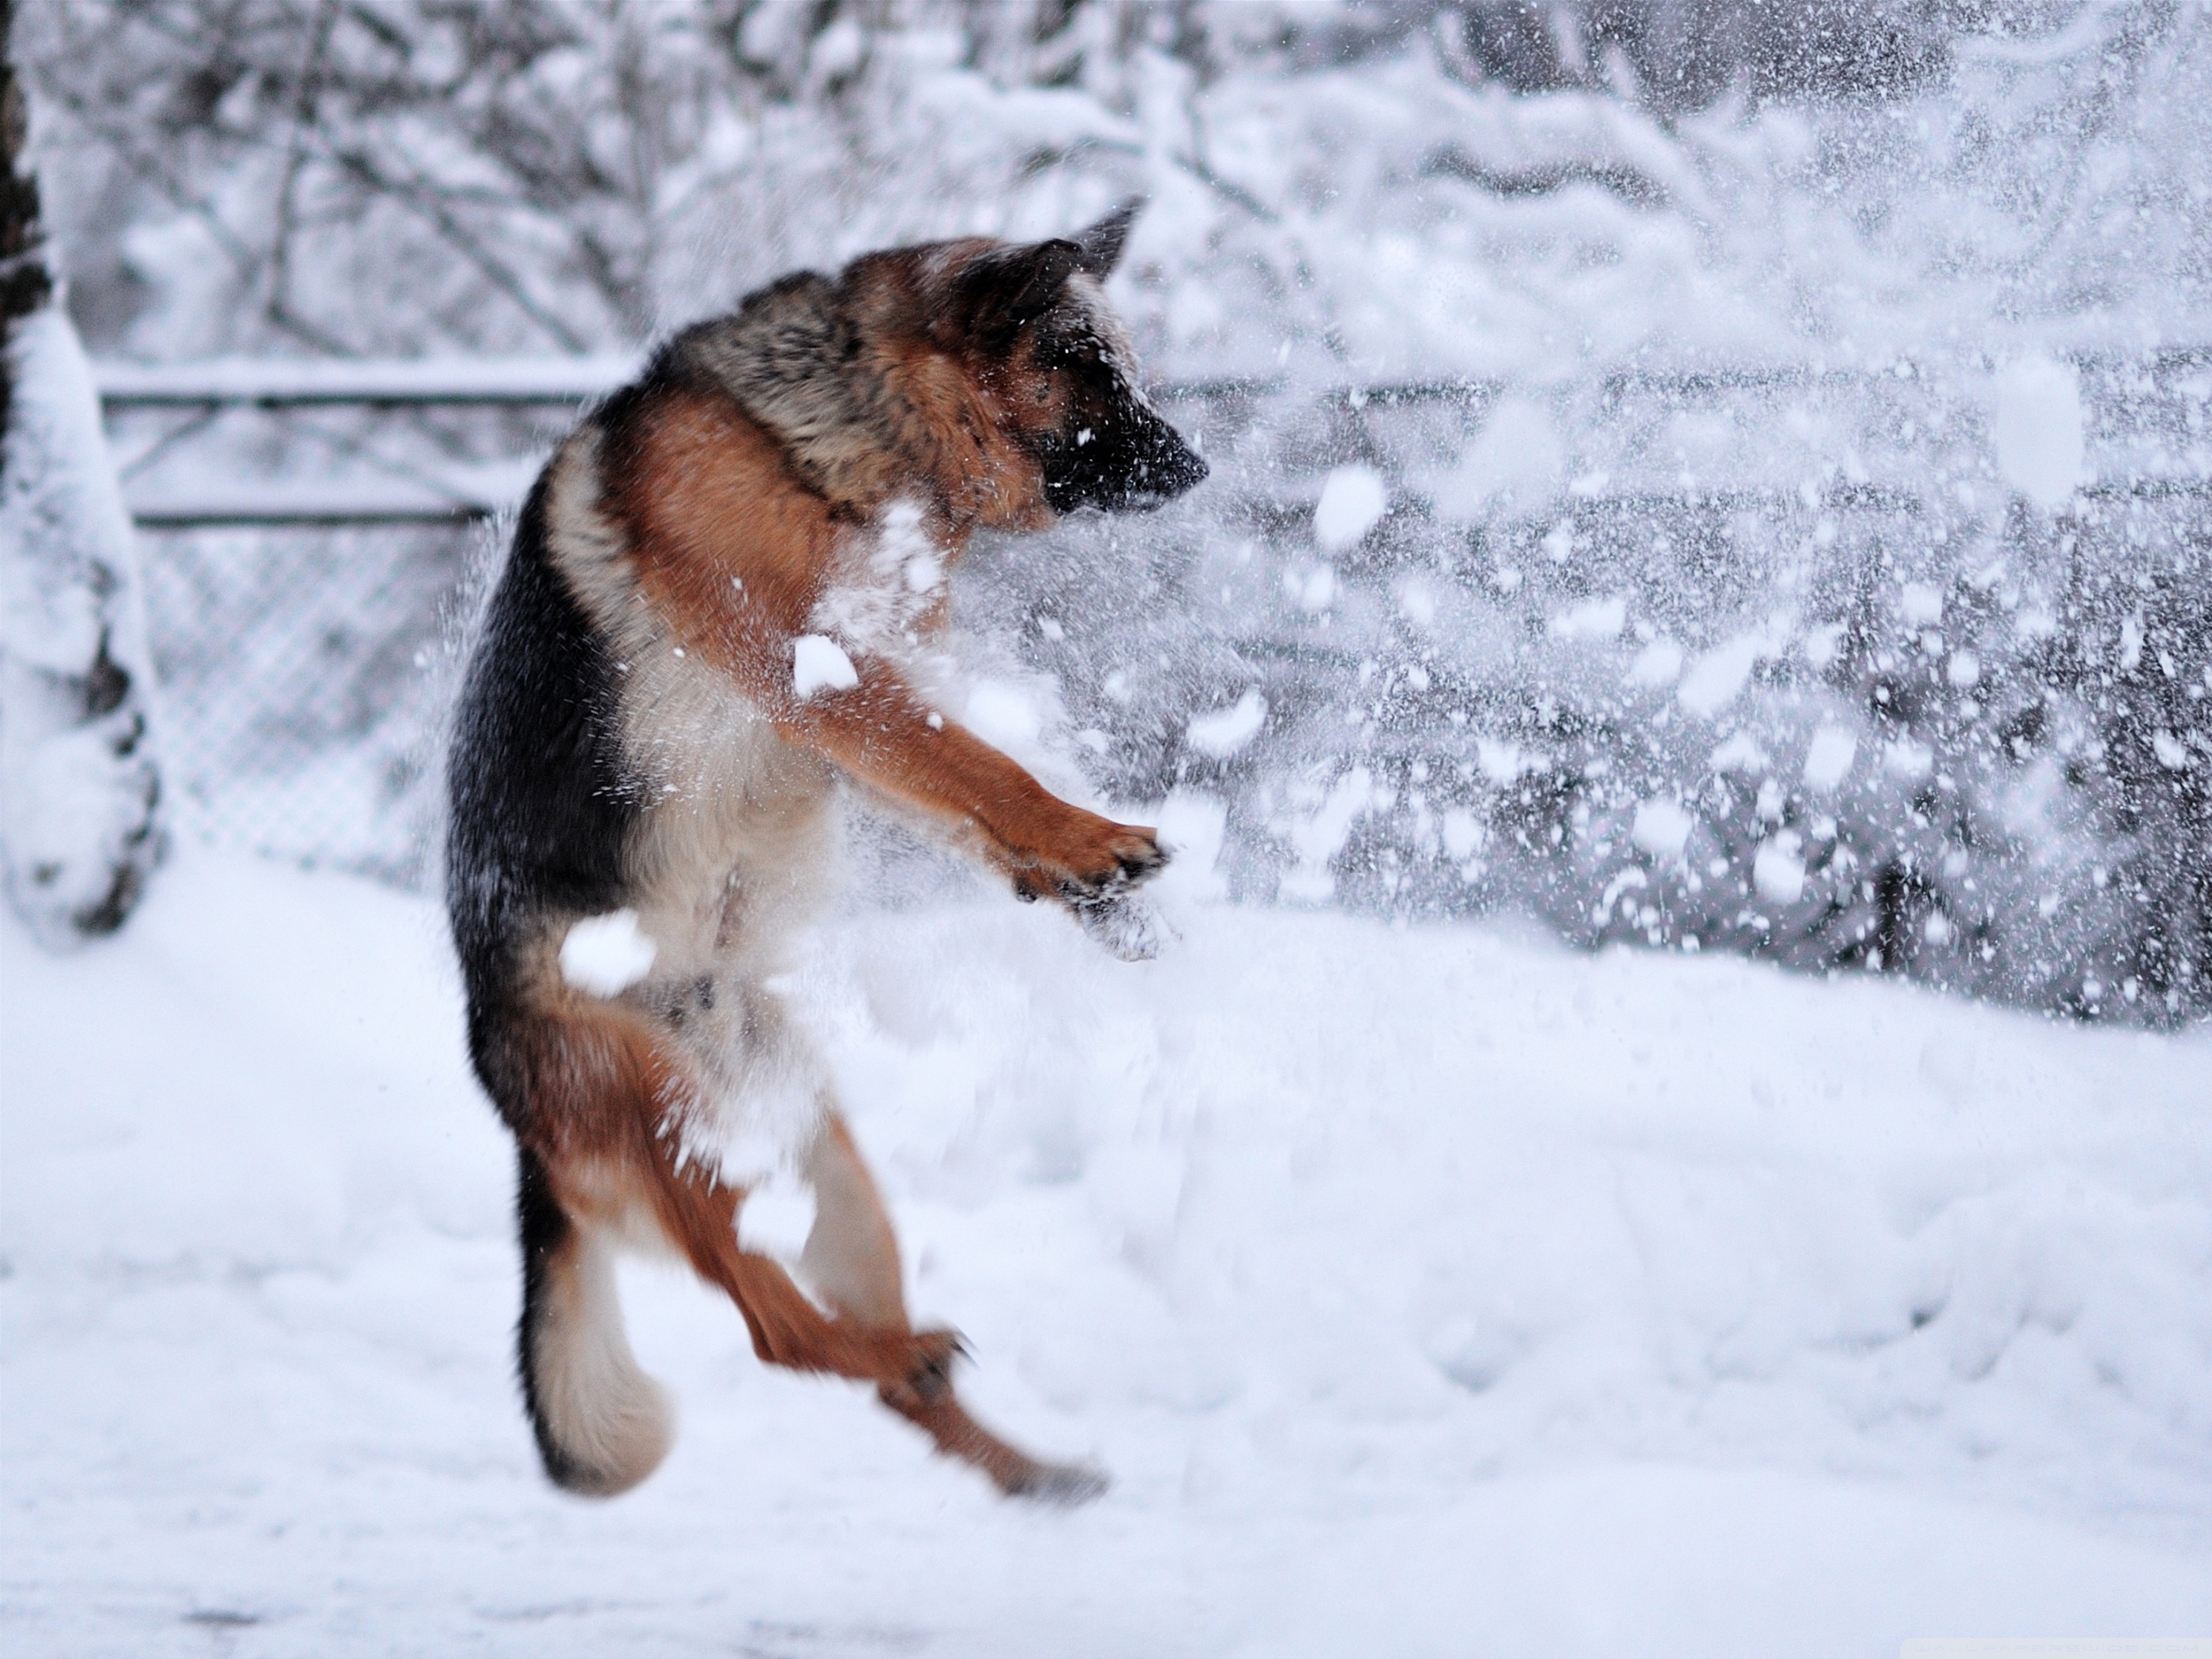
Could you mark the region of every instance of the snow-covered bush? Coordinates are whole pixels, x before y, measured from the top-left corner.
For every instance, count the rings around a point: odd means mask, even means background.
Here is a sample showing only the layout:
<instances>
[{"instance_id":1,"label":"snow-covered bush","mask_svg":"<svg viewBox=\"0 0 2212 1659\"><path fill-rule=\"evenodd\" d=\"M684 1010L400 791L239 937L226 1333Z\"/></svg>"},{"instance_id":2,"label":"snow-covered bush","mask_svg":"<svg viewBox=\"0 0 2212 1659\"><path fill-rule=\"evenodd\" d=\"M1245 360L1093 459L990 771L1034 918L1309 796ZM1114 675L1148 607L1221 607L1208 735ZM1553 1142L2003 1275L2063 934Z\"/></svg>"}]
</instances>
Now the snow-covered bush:
<instances>
[{"instance_id":1,"label":"snow-covered bush","mask_svg":"<svg viewBox=\"0 0 2212 1659\"><path fill-rule=\"evenodd\" d=\"M952 230L1042 234L1139 191L1152 198L1117 290L1180 422L1203 439L1217 481L1166 514L982 550L964 581L969 624L1060 677L1071 744L1103 788L1224 827L1224 872L1241 896L1431 913L1533 910L1571 938L1749 951L1809 967L1874 966L2045 1007L2165 1021L2212 1009L2211 641L2212 203L2201 169L2212 112L2212 43L2199 0L2099 0L1951 9L1838 0L1797 8L1622 0L1541 8L1512 3L636 3L77 0L46 12L40 63L86 321L107 350L157 358L227 350L569 350L633 343L789 266Z\"/></svg>"},{"instance_id":2,"label":"snow-covered bush","mask_svg":"<svg viewBox=\"0 0 2212 1659\"><path fill-rule=\"evenodd\" d=\"M46 262L36 179L21 167L26 119L10 55L10 15L0 9L0 877L12 907L44 944L61 948L116 930L132 911L160 851L160 776L152 755L146 631L131 529L103 439L88 363L70 320L58 304Z\"/></svg>"}]
</instances>

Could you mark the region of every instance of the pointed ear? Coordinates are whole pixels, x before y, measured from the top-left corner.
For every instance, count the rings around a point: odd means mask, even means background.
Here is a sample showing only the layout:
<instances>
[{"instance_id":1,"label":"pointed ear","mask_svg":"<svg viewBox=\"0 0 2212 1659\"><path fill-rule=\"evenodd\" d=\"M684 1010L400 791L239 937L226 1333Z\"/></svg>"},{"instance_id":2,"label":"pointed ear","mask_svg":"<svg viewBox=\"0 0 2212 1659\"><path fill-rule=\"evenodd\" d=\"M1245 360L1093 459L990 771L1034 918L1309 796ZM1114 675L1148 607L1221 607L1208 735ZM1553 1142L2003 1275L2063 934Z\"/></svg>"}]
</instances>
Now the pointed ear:
<instances>
[{"instance_id":1,"label":"pointed ear","mask_svg":"<svg viewBox=\"0 0 2212 1659\"><path fill-rule=\"evenodd\" d=\"M988 345L1002 348L1021 327L1036 319L1055 304L1070 276L1080 267L1081 250L1074 242L1058 239L994 250L973 260L957 280L963 319Z\"/></svg>"},{"instance_id":2,"label":"pointed ear","mask_svg":"<svg viewBox=\"0 0 2212 1659\"><path fill-rule=\"evenodd\" d=\"M1120 263L1132 222L1146 204L1145 197L1130 198L1074 239L1081 255L1077 268L1102 280Z\"/></svg>"}]
</instances>

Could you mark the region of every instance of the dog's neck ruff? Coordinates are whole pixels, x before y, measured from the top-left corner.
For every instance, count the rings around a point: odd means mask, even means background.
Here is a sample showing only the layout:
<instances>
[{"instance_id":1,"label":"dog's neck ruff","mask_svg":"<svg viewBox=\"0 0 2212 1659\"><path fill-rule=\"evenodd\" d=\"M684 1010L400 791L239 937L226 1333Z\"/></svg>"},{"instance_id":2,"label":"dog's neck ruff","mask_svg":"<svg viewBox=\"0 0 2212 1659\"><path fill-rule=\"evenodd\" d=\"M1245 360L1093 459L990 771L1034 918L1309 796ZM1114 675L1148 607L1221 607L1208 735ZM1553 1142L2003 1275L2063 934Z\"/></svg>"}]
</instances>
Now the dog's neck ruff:
<instances>
[{"instance_id":1,"label":"dog's neck ruff","mask_svg":"<svg viewBox=\"0 0 2212 1659\"><path fill-rule=\"evenodd\" d=\"M696 325L673 341L669 355L683 366L703 375L782 441L793 468L809 487L839 506L871 518L890 500L926 482L926 467L908 453L913 412L902 409L847 306L837 283L810 271L786 278L749 297L736 313Z\"/></svg>"}]
</instances>

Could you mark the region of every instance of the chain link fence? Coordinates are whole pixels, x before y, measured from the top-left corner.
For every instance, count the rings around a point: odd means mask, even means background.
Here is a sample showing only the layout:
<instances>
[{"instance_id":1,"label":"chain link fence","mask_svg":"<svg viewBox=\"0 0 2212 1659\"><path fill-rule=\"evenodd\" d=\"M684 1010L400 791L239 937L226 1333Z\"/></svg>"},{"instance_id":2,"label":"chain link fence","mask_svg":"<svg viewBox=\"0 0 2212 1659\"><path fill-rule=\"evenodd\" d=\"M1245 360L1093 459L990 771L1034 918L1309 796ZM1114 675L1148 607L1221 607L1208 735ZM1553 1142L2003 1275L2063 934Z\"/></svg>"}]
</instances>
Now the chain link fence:
<instances>
[{"instance_id":1,"label":"chain link fence","mask_svg":"<svg viewBox=\"0 0 2212 1659\"><path fill-rule=\"evenodd\" d=\"M489 532L477 528L373 528L308 531L160 531L141 538L152 641L163 696L162 752L173 820L182 830L219 845L418 887L428 882L438 795L432 775L471 550Z\"/></svg>"},{"instance_id":2,"label":"chain link fence","mask_svg":"<svg viewBox=\"0 0 2212 1659\"><path fill-rule=\"evenodd\" d=\"M455 686L472 575L489 568L501 534L496 505L517 495L582 394L628 373L628 360L459 365L234 362L168 369L118 367L103 376L110 431L140 527L150 635L165 701L163 749L173 819L183 831L216 844L421 888L433 879L441 726Z\"/></svg>"}]
</instances>

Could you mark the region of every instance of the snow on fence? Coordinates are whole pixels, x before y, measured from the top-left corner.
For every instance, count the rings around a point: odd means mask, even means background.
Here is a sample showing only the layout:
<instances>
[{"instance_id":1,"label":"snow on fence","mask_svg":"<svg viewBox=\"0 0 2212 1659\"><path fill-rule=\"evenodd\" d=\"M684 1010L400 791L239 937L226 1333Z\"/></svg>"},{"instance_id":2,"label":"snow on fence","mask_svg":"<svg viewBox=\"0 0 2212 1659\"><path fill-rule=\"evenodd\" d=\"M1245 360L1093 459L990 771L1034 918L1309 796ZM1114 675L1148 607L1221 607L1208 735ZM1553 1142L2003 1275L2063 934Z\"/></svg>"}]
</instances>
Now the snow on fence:
<instances>
[{"instance_id":1,"label":"snow on fence","mask_svg":"<svg viewBox=\"0 0 2212 1659\"><path fill-rule=\"evenodd\" d=\"M1817 969L1875 968L2080 1014L2172 1020L2212 1010L2212 349L2174 349L2027 360L1674 366L1550 384L1462 380L1344 386L1295 377L1164 385L1156 393L1215 462L1214 483L1155 518L1072 523L1050 538L982 550L963 580L977 630L1055 684L1030 700L1119 799L1166 799L1238 897L1440 915L1534 911L1572 941L1739 951ZM213 834L301 860L419 881L434 805L425 771L465 568L576 405L621 382L634 358L469 364L223 364L104 370L102 389L149 550L156 642L171 692L184 796Z\"/></svg>"}]
</instances>

